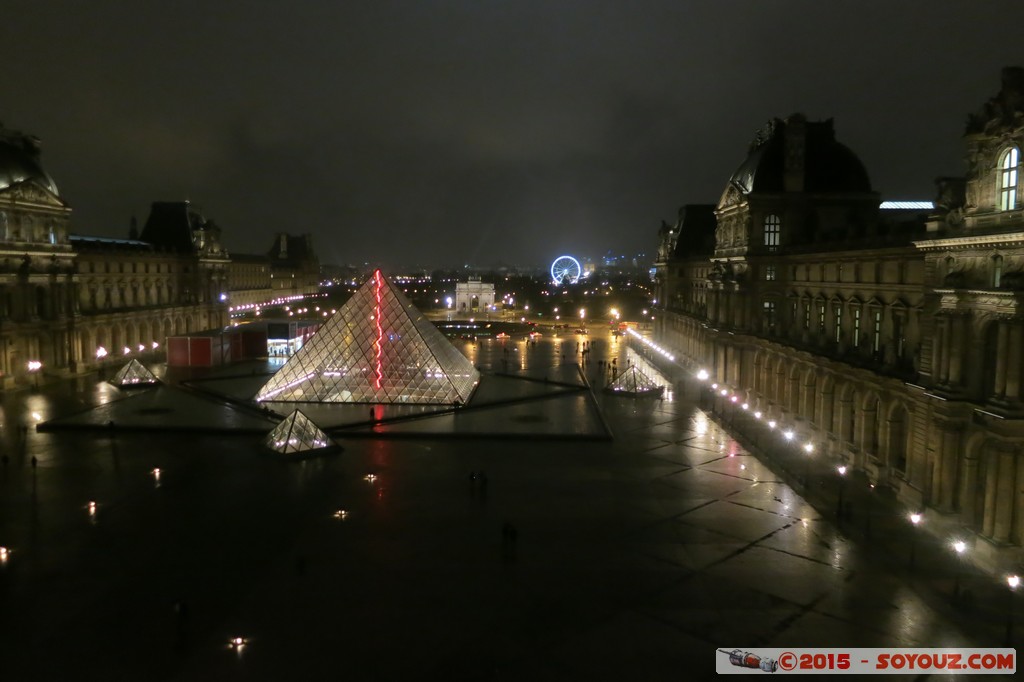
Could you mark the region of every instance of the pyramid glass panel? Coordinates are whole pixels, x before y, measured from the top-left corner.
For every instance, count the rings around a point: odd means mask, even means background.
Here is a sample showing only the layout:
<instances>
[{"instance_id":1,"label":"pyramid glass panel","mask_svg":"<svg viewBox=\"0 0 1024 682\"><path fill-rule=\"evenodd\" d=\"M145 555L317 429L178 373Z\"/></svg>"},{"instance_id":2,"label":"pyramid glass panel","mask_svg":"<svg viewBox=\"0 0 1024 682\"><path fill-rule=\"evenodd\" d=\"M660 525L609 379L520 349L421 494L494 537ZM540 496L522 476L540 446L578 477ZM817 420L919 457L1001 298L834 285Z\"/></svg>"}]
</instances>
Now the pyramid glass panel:
<instances>
[{"instance_id":1,"label":"pyramid glass panel","mask_svg":"<svg viewBox=\"0 0 1024 682\"><path fill-rule=\"evenodd\" d=\"M255 400L333 403L367 403L466 404L479 380L479 374L471 362L379 272L374 274L258 392Z\"/></svg>"},{"instance_id":2,"label":"pyramid glass panel","mask_svg":"<svg viewBox=\"0 0 1024 682\"><path fill-rule=\"evenodd\" d=\"M303 413L296 409L274 428L267 437L265 444L271 449L281 454L304 453L334 446L333 441Z\"/></svg>"},{"instance_id":3,"label":"pyramid glass panel","mask_svg":"<svg viewBox=\"0 0 1024 682\"><path fill-rule=\"evenodd\" d=\"M151 385L158 382L156 376L136 359L133 358L130 362L123 366L114 376L110 381L110 383L120 387L140 386Z\"/></svg>"},{"instance_id":4,"label":"pyramid glass panel","mask_svg":"<svg viewBox=\"0 0 1024 682\"><path fill-rule=\"evenodd\" d=\"M634 366L628 368L607 386L607 390L614 392L619 392L633 394L651 393L661 390L662 387Z\"/></svg>"}]
</instances>

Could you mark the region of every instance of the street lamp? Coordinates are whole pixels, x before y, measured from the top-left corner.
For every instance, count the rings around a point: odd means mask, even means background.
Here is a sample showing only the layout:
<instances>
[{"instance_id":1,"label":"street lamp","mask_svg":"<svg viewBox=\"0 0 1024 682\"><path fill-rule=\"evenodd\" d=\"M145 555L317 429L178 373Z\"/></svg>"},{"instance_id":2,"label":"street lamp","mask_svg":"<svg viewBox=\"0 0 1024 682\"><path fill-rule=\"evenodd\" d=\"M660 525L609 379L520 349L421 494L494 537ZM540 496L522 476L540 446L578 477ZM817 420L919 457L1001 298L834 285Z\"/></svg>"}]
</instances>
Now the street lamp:
<instances>
[{"instance_id":1,"label":"street lamp","mask_svg":"<svg viewBox=\"0 0 1024 682\"><path fill-rule=\"evenodd\" d=\"M837 520L842 521L844 491L845 487L845 475L847 472L847 468L845 465L837 466L837 471L839 475L838 490L838 497L836 514Z\"/></svg>"},{"instance_id":2,"label":"street lamp","mask_svg":"<svg viewBox=\"0 0 1024 682\"><path fill-rule=\"evenodd\" d=\"M43 364L39 361L35 360L31 360L27 362L27 368L28 372L34 374L34 386L37 391L39 387L39 373Z\"/></svg>"},{"instance_id":3,"label":"street lamp","mask_svg":"<svg viewBox=\"0 0 1024 682\"><path fill-rule=\"evenodd\" d=\"M957 554L958 560L957 566L954 578L954 587L953 591L955 599L959 599L960 595L962 563L962 556L966 549L966 543L961 540L957 540L952 543L952 547Z\"/></svg>"},{"instance_id":4,"label":"street lamp","mask_svg":"<svg viewBox=\"0 0 1024 682\"><path fill-rule=\"evenodd\" d=\"M919 513L911 513L909 516L909 520L911 521L913 528L911 536L910 551L910 567L913 568L915 564L915 548L917 532L917 527L923 519L923 516Z\"/></svg>"},{"instance_id":5,"label":"street lamp","mask_svg":"<svg viewBox=\"0 0 1024 682\"><path fill-rule=\"evenodd\" d=\"M1015 597L1016 589L1019 585L1021 580L1018 575L1009 575L1007 578L1007 584L1010 589L1010 594L1007 603L1008 612L1004 645L1010 647L1012 643L1013 617L1013 604Z\"/></svg>"}]
</instances>

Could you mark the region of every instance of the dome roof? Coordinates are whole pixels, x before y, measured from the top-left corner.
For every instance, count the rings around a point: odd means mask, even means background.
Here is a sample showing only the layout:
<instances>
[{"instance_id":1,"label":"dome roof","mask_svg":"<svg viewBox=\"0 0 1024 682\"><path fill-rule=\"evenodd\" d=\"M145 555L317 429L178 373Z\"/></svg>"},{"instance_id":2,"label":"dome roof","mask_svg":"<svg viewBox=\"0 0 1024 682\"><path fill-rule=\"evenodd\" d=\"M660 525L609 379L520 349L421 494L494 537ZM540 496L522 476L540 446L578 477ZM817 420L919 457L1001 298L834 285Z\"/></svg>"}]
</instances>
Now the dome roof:
<instances>
[{"instance_id":1,"label":"dome roof","mask_svg":"<svg viewBox=\"0 0 1024 682\"><path fill-rule=\"evenodd\" d=\"M752 144L748 157L730 178L730 184L744 194L755 192L780 193L786 191L787 146L798 153L802 148L802 160L798 155L790 161L801 161L793 167L803 169L803 191L814 193L849 192L863 193L872 191L867 172L859 158L848 148L835 140L833 121L808 122L798 113L784 120L775 119L759 132Z\"/></svg>"},{"instance_id":2,"label":"dome roof","mask_svg":"<svg viewBox=\"0 0 1024 682\"><path fill-rule=\"evenodd\" d=\"M39 162L39 144L38 140L20 133L6 130L0 127L0 191L16 184L27 181L32 181L58 196L58 188L53 180L42 168Z\"/></svg>"}]
</instances>

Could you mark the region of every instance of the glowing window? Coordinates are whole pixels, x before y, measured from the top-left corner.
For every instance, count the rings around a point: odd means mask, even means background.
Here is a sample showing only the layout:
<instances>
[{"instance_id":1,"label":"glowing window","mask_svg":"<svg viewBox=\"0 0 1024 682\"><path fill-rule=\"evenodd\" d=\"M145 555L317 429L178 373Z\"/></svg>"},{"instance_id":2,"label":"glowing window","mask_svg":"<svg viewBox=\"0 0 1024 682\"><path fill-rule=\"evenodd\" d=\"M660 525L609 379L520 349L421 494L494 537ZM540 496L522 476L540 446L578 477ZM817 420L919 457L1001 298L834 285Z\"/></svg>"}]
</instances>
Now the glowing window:
<instances>
[{"instance_id":1,"label":"glowing window","mask_svg":"<svg viewBox=\"0 0 1024 682\"><path fill-rule=\"evenodd\" d=\"M769 265L765 267L765 281L772 281L776 280L777 276L777 271L775 265Z\"/></svg>"},{"instance_id":2,"label":"glowing window","mask_svg":"<svg viewBox=\"0 0 1024 682\"><path fill-rule=\"evenodd\" d=\"M837 343L840 341L842 333L842 307L838 304L834 309L834 330L835 340Z\"/></svg>"},{"instance_id":3,"label":"glowing window","mask_svg":"<svg viewBox=\"0 0 1024 682\"><path fill-rule=\"evenodd\" d=\"M780 244L781 226L781 220L779 216L773 214L767 216L764 221L764 243L767 248L772 251L776 250Z\"/></svg>"},{"instance_id":4,"label":"glowing window","mask_svg":"<svg viewBox=\"0 0 1024 682\"><path fill-rule=\"evenodd\" d=\"M880 344L882 321L882 313L879 309L874 312L873 332L872 341L872 350L876 353L880 351L881 343Z\"/></svg>"},{"instance_id":5,"label":"glowing window","mask_svg":"<svg viewBox=\"0 0 1024 682\"><path fill-rule=\"evenodd\" d=\"M999 209L1005 211L1017 209L1017 191L1020 162L1020 152L1015 146L1003 152L999 166Z\"/></svg>"}]
</instances>

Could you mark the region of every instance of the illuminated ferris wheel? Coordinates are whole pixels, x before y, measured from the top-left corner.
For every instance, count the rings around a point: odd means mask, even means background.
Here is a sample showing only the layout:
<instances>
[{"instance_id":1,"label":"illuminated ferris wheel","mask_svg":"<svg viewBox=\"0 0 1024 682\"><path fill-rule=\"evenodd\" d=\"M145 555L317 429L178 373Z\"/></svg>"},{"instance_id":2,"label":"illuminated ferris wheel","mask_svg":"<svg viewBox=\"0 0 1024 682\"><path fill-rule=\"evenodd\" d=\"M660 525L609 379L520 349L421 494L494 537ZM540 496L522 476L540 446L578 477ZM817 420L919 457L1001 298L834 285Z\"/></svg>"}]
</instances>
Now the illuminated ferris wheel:
<instances>
[{"instance_id":1,"label":"illuminated ferris wheel","mask_svg":"<svg viewBox=\"0 0 1024 682\"><path fill-rule=\"evenodd\" d=\"M566 282L574 284L578 281L582 273L580 263L573 256L563 255L554 260L551 266L551 276L553 281L556 285L560 285Z\"/></svg>"}]
</instances>

